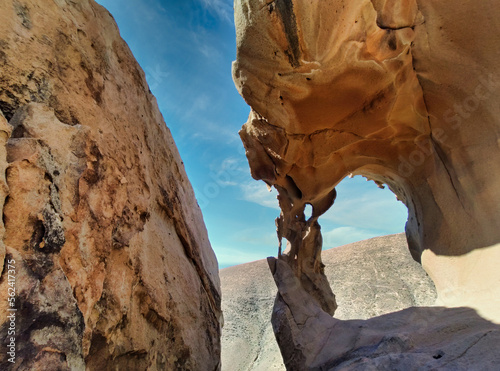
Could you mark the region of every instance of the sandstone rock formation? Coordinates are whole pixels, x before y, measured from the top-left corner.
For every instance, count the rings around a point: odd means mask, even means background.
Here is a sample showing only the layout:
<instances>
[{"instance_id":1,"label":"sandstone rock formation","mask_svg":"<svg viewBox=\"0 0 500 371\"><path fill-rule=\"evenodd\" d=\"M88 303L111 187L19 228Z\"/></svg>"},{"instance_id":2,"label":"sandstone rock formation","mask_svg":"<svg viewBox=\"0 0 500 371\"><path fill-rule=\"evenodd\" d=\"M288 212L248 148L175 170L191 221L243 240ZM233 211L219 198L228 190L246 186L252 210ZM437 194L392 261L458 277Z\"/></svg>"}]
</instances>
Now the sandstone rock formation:
<instances>
[{"instance_id":1,"label":"sandstone rock formation","mask_svg":"<svg viewBox=\"0 0 500 371\"><path fill-rule=\"evenodd\" d=\"M174 142L145 80L145 76L123 40L111 15L93 0L59 1L8 0L0 3L0 114L0 204L2 211L0 254L3 270L0 280L0 336L3 350L9 324L6 318L8 286L7 261L14 261L16 321L16 364L10 363L5 351L0 352L0 368L22 370L58 369L63 370L161 370L168 369L215 370L219 368L221 311L218 268L196 200Z\"/></svg>"},{"instance_id":2,"label":"sandstone rock formation","mask_svg":"<svg viewBox=\"0 0 500 371\"><path fill-rule=\"evenodd\" d=\"M436 295L433 283L419 264L415 262L407 252L408 248L404 234L398 234L371 239L323 251L322 258L325 265L325 275L332 284L339 306L335 314L336 318L344 320L366 319L414 306L426 306L433 305ZM254 262L220 270L221 286L223 291L222 306L224 314L224 327L222 331L222 371L255 371L284 370L283 362L273 332L270 321L276 290L272 277L268 272L268 266L265 260Z\"/></svg>"},{"instance_id":3,"label":"sandstone rock formation","mask_svg":"<svg viewBox=\"0 0 500 371\"><path fill-rule=\"evenodd\" d=\"M444 305L473 307L485 318L500 322L500 271L493 265L500 257L500 191L499 106L496 98L500 89L499 63L500 49L498 8L494 1L464 2L417 0L409 1L367 0L361 1L237 0L235 4L237 35L237 59L233 66L233 76L238 90L252 108L249 119L240 133L245 146L253 177L277 188L282 212L277 222L279 240L286 238L289 250L269 262L279 289L273 321L284 357L303 367L317 365L310 358L318 349L300 347L311 338L313 321L302 327L294 321L313 315L330 323L336 304L324 275L320 254L321 240L317 219L335 200L335 186L349 174L360 174L388 186L408 208L407 236L410 252L423 266L436 284L438 302ZM313 207L312 217L306 221L303 210L308 203ZM322 340L322 352L338 343ZM344 352L331 349L339 361ZM382 329L374 322L374 332ZM335 320L338 329L344 326ZM356 339L356 330L349 335Z\"/></svg>"},{"instance_id":4,"label":"sandstone rock formation","mask_svg":"<svg viewBox=\"0 0 500 371\"><path fill-rule=\"evenodd\" d=\"M282 259L268 258L283 306L275 305L273 309L273 326L287 370L419 370L423 369L442 370L496 370L500 361L498 346L500 342L500 326L483 319L473 309L465 307L448 308L444 307L414 307L365 320L355 320L343 321L329 316L303 287L290 266Z\"/></svg>"}]
</instances>

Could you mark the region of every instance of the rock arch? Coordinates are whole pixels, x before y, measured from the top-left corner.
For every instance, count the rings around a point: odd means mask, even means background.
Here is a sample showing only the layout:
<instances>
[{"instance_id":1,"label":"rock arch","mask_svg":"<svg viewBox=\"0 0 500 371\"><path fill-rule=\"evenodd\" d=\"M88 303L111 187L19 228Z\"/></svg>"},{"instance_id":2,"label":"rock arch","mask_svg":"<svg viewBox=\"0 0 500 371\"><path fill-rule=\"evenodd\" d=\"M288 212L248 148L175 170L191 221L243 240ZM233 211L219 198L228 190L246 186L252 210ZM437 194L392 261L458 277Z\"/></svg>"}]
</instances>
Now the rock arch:
<instances>
[{"instance_id":1,"label":"rock arch","mask_svg":"<svg viewBox=\"0 0 500 371\"><path fill-rule=\"evenodd\" d=\"M311 260L317 248L307 246L304 230L309 228L301 213L306 202L325 212L331 204L336 185L348 174L361 174L386 184L408 207L409 214L406 232L412 256L423 265L435 282L440 302L447 305L466 305L476 308L486 318L500 320L499 292L485 287L492 281L499 288L500 276L490 262L500 258L500 207L500 160L499 137L500 130L498 96L500 89L499 62L500 58L499 38L487 36L499 31L498 12L493 1L467 2L458 6L450 1L410 0L321 1L278 0L274 1L238 0L235 4L237 36L237 59L233 65L233 77L239 92L252 109L248 120L240 132L253 176L278 189L282 214L277 223L291 244L291 254L269 262L276 279L285 281L278 285L282 300L285 294L284 282L291 278L283 272L285 262L300 280L301 286L329 314L336 305L325 284L307 288L302 279L301 261ZM321 281L321 270L316 270L315 281ZM282 324L283 313L272 321Z\"/></svg>"}]
</instances>

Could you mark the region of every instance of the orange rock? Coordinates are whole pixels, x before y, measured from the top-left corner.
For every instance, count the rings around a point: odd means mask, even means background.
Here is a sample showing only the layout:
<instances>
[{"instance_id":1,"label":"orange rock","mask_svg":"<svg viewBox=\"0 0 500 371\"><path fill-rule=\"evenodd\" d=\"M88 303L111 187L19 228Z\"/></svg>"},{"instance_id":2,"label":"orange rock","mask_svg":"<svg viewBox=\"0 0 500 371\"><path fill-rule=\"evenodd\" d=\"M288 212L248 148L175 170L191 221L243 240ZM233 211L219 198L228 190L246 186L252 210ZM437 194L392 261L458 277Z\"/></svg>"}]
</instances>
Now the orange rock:
<instances>
[{"instance_id":1,"label":"orange rock","mask_svg":"<svg viewBox=\"0 0 500 371\"><path fill-rule=\"evenodd\" d=\"M39 3L29 0L21 2L12 0L0 3L0 108L5 116L0 117L0 198L5 226L0 228L5 246L0 245L1 261L12 258L16 260L17 318L17 362L19 369L189 369L196 370L215 369L219 366L221 313L217 261L209 243L202 216L173 139L149 90L143 72L120 36L116 24L108 12L93 1ZM0 369L9 366L3 352L0 356ZM5 279L0 282L0 292L7 293ZM3 312L6 300L0 300L0 308Z\"/></svg>"},{"instance_id":2,"label":"orange rock","mask_svg":"<svg viewBox=\"0 0 500 371\"><path fill-rule=\"evenodd\" d=\"M319 216L333 203L335 186L348 175L363 175L381 184L386 184L409 209L406 233L410 251L415 260L420 261L436 285L439 303L451 306L471 306L485 318L500 322L500 271L490 263L500 257L500 190L499 107L497 97L500 90L500 39L495 36L499 27L499 11L494 1L475 2L382 0L346 1L237 0L235 4L237 43L237 58L233 65L233 76L237 89L252 109L248 120L240 132L253 177L277 188L282 212L277 222L278 236L288 240L291 249L270 264L280 292L275 309L282 314L274 319L276 328L280 327L283 334L295 333L295 325L285 308L295 304L299 314L301 296L285 295L285 291L307 292L316 306L331 314L336 305L321 270L320 237L312 247L306 237ZM299 287L289 287L288 274L278 274L279 268L292 270L300 282ZM312 204L313 216L305 221L304 207ZM301 357L288 348L287 357ZM294 344L306 344L309 339L298 339Z\"/></svg>"}]
</instances>

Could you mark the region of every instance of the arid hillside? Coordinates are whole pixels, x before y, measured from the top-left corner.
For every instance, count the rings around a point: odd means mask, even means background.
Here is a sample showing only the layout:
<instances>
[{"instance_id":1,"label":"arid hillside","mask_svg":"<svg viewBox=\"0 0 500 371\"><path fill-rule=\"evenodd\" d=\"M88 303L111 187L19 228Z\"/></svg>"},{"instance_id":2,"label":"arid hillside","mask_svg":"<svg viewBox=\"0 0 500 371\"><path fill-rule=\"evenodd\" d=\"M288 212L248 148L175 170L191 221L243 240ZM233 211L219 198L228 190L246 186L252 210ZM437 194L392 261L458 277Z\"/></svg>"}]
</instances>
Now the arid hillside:
<instances>
[{"instance_id":1,"label":"arid hillside","mask_svg":"<svg viewBox=\"0 0 500 371\"><path fill-rule=\"evenodd\" d=\"M343 320L356 319L365 319L396 311L413 306L429 306L434 304L436 297L434 285L421 266L410 257L404 234L397 234L367 240L323 251L322 258L326 266L325 273L336 295L338 306L336 317ZM265 259L254 262L227 268L220 271L221 282L223 293L222 307L224 312L225 322L222 334L222 369L226 371L254 371L285 370L273 332L270 320L277 289Z\"/></svg>"}]
</instances>

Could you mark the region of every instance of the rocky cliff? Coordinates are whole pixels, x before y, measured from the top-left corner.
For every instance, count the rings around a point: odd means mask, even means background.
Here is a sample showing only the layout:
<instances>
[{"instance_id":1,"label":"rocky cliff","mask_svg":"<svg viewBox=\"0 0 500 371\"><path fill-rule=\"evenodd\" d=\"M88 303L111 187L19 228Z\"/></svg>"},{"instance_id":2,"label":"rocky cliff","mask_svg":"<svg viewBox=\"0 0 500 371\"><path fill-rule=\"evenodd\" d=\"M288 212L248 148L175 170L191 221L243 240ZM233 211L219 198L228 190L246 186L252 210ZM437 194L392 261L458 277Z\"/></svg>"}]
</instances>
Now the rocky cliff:
<instances>
[{"instance_id":1,"label":"rocky cliff","mask_svg":"<svg viewBox=\"0 0 500 371\"><path fill-rule=\"evenodd\" d=\"M278 189L281 214L276 221L280 250L277 259L270 259L269 264L279 290L273 313L273 325L286 365L291 369L330 369L347 365L349 359L377 359L370 366L400 368L421 363L421 367L459 367L459 351L434 364L418 357L418 350L428 346L425 338L405 337L408 330L399 325L392 326L393 341L388 336L390 324L375 321L364 323L344 322L333 318L337 304L324 273L321 257L321 233L318 219L336 200L335 186L347 175L364 175L379 184L385 183L408 208L407 239L411 255L421 263L435 283L440 305L473 307L485 319L500 322L500 274L494 263L500 258L500 187L500 122L499 89L500 32L499 11L494 1L463 2L420 0L307 1L297 0L236 0L235 5L237 36L237 59L233 66L234 81L240 93L252 108L248 121L240 132L253 176ZM450 318L476 327L468 339L471 347L478 338L498 336L498 330L470 312L436 310L436 318ZM402 324L416 312L401 312L384 320ZM499 356L493 355L484 359L483 367L491 367ZM306 220L303 209L309 204L313 208L312 216ZM405 353L400 360L386 354ZM423 317L433 317L431 310L422 312ZM281 249L282 238L287 242L286 252ZM388 348L377 353L375 345ZM425 326L429 333L437 329L432 326Z\"/></svg>"},{"instance_id":2,"label":"rocky cliff","mask_svg":"<svg viewBox=\"0 0 500 371\"><path fill-rule=\"evenodd\" d=\"M9 309L15 309L15 365L3 350L0 354L0 368L22 370L58 369L62 370L163 369L214 370L219 368L221 311L217 262L208 240L201 214L172 137L147 86L144 74L123 40L111 15L92 0L64 1L5 0L0 3L0 161L0 204L2 208L0 258L3 269L0 281L0 337L3 343L12 324L6 317ZM6 300L15 288L14 305Z\"/></svg>"}]
</instances>

